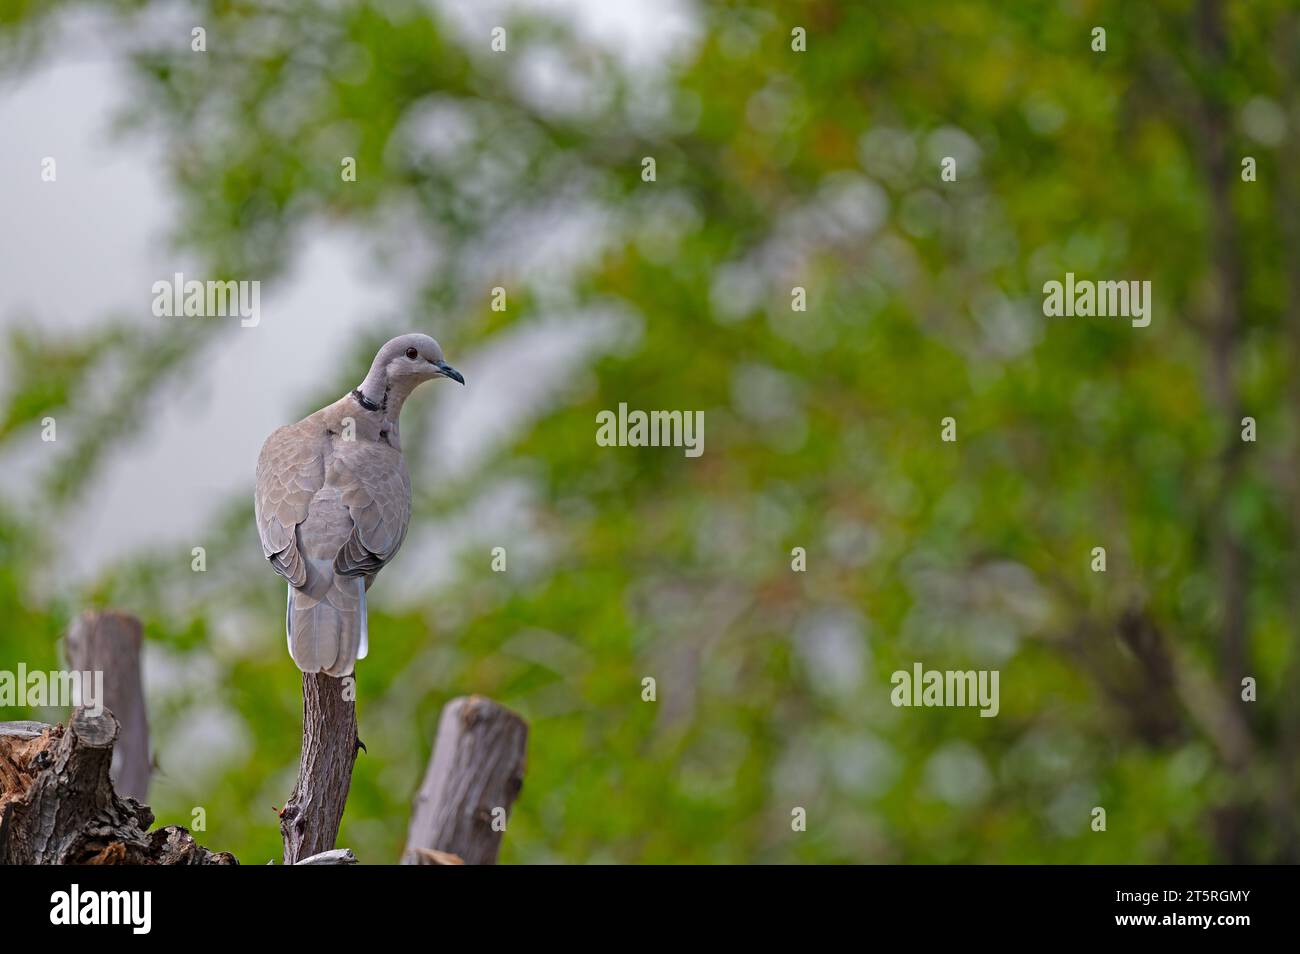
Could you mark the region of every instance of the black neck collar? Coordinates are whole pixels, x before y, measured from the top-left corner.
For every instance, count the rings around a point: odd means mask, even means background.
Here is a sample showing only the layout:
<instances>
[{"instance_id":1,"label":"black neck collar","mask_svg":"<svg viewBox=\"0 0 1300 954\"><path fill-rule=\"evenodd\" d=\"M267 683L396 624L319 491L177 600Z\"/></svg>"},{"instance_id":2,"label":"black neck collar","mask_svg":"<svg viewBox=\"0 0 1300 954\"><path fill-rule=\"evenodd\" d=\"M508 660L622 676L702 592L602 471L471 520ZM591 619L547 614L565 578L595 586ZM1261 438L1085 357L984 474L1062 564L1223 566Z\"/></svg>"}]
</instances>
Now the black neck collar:
<instances>
[{"instance_id":1,"label":"black neck collar","mask_svg":"<svg viewBox=\"0 0 1300 954\"><path fill-rule=\"evenodd\" d=\"M382 410L381 405L374 402L367 398L358 387L350 393L364 409L374 412ZM385 392L383 407L386 407L387 392Z\"/></svg>"}]
</instances>

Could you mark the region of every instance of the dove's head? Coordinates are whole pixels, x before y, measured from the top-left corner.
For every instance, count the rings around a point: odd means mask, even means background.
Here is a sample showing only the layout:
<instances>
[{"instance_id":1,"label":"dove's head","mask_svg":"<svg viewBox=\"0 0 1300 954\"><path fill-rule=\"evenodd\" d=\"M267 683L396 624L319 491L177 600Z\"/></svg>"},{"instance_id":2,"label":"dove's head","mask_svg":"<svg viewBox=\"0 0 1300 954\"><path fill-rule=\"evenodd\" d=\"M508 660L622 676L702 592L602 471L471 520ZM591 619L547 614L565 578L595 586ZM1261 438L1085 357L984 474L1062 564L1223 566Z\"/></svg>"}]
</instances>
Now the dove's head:
<instances>
[{"instance_id":1,"label":"dove's head","mask_svg":"<svg viewBox=\"0 0 1300 954\"><path fill-rule=\"evenodd\" d=\"M391 339L378 352L365 379L351 394L363 407L372 412L384 412L389 420L395 421L407 396L421 383L436 377L447 377L464 385L464 377L446 362L439 344L432 337L422 334L407 334Z\"/></svg>"},{"instance_id":2,"label":"dove's head","mask_svg":"<svg viewBox=\"0 0 1300 954\"><path fill-rule=\"evenodd\" d=\"M437 377L446 377L464 385L464 378L456 369L446 363L442 350L437 341L428 335L413 333L399 336L388 341L377 354L372 370L381 369L388 385L413 387L420 382Z\"/></svg>"}]
</instances>

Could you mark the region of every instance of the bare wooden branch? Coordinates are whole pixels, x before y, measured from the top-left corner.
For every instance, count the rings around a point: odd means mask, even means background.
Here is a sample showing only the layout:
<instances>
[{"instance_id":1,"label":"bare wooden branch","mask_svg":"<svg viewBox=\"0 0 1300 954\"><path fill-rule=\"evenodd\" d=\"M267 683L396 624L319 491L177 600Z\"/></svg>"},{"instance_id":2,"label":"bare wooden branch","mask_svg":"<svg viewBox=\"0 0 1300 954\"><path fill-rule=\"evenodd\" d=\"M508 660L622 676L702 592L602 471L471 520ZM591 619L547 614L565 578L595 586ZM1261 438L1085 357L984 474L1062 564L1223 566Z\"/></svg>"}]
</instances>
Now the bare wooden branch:
<instances>
[{"instance_id":1,"label":"bare wooden branch","mask_svg":"<svg viewBox=\"0 0 1300 954\"><path fill-rule=\"evenodd\" d=\"M357 724L351 677L340 679L321 673L303 674L304 726L299 775L290 799L280 814L280 826L284 844L284 864L289 865L334 848L350 786L351 775L357 752L361 744L357 734Z\"/></svg>"},{"instance_id":2,"label":"bare wooden branch","mask_svg":"<svg viewBox=\"0 0 1300 954\"><path fill-rule=\"evenodd\" d=\"M313 855L296 862L297 866L310 865L354 865L359 863L355 853L346 848L332 850Z\"/></svg>"},{"instance_id":3,"label":"bare wooden branch","mask_svg":"<svg viewBox=\"0 0 1300 954\"><path fill-rule=\"evenodd\" d=\"M489 699L475 696L453 699L443 709L429 766L414 807L402 864L495 864L503 832L494 823L498 818L504 821L521 789L525 768L528 725L519 715Z\"/></svg>"},{"instance_id":4,"label":"bare wooden branch","mask_svg":"<svg viewBox=\"0 0 1300 954\"><path fill-rule=\"evenodd\" d=\"M102 612L86 611L73 623L65 638L65 650L71 670L103 673L103 705L115 715L121 728L115 749L111 777L118 794L146 801L151 768L148 727L141 671L142 626L133 615L112 611Z\"/></svg>"},{"instance_id":5,"label":"bare wooden branch","mask_svg":"<svg viewBox=\"0 0 1300 954\"><path fill-rule=\"evenodd\" d=\"M51 726L45 723L27 720L22 721L0 722L0 737L9 736L16 738L34 738L38 737Z\"/></svg>"},{"instance_id":6,"label":"bare wooden branch","mask_svg":"<svg viewBox=\"0 0 1300 954\"><path fill-rule=\"evenodd\" d=\"M75 711L67 726L45 726L36 734L32 722L0 724L0 864L237 864L234 856L224 852L214 853L196 844L187 829L171 826L150 832L154 814L136 799L117 796L110 779L113 748L119 730L116 718L106 709L96 716L83 708Z\"/></svg>"}]
</instances>

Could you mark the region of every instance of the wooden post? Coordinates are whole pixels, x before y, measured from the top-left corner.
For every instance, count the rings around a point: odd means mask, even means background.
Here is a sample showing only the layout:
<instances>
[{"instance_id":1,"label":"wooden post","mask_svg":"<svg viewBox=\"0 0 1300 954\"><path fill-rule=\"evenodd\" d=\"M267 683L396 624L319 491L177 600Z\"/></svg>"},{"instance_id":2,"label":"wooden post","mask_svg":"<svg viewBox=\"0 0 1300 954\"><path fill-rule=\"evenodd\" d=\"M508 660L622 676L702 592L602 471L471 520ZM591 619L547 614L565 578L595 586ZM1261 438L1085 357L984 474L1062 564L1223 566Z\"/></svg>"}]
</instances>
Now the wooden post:
<instances>
[{"instance_id":1,"label":"wooden post","mask_svg":"<svg viewBox=\"0 0 1300 954\"><path fill-rule=\"evenodd\" d=\"M443 708L428 769L415 803L402 864L495 864L503 832L493 824L499 818L503 823L523 785L528 728L526 721L510 710L481 696L455 698Z\"/></svg>"},{"instance_id":2,"label":"wooden post","mask_svg":"<svg viewBox=\"0 0 1300 954\"><path fill-rule=\"evenodd\" d=\"M118 794L146 802L151 766L148 726L141 671L142 628L138 619L128 613L86 611L74 622L65 637L65 652L69 668L75 671L103 673L103 706L112 712L120 726L120 735L115 747L111 777Z\"/></svg>"},{"instance_id":3,"label":"wooden post","mask_svg":"<svg viewBox=\"0 0 1300 954\"><path fill-rule=\"evenodd\" d=\"M303 678L304 722L299 774L292 795L279 816L284 846L284 862L287 866L334 849L349 790L352 770L360 744L353 693L355 683L321 673L304 674Z\"/></svg>"}]
</instances>

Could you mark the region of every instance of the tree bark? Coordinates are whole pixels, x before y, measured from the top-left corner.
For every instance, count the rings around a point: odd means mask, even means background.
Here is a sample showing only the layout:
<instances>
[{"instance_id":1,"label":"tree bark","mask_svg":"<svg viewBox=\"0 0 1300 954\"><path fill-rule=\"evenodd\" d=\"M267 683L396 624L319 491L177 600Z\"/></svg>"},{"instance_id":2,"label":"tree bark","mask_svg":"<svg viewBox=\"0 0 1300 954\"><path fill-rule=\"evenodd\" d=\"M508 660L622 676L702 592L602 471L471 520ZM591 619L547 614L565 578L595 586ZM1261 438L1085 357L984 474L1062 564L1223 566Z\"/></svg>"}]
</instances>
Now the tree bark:
<instances>
[{"instance_id":1,"label":"tree bark","mask_svg":"<svg viewBox=\"0 0 1300 954\"><path fill-rule=\"evenodd\" d=\"M155 815L135 798L117 796L110 779L113 750L119 729L116 718L107 709L95 716L83 708L75 710L67 727L28 722L0 724L0 864L237 864L235 858L227 852L212 852L196 843L186 829L174 825L150 832Z\"/></svg>"},{"instance_id":2,"label":"tree bark","mask_svg":"<svg viewBox=\"0 0 1300 954\"><path fill-rule=\"evenodd\" d=\"M1238 369L1245 299L1245 268L1238 225L1232 202L1236 157L1231 150L1232 108L1217 80L1230 58L1229 40L1221 0L1198 0L1195 10L1195 35L1203 72L1198 150L1209 193L1209 264L1217 280L1218 297L1209 327L1211 391L1220 413L1224 415L1225 440L1216 495L1211 507L1209 530L1219 591L1221 691L1230 704L1239 704L1241 678L1250 673L1249 598L1250 553L1231 517L1231 503L1243 480L1245 444L1235 435L1243 412ZM1249 809L1243 794L1218 812L1217 840L1223 858L1230 863L1244 863L1250 859L1245 834Z\"/></svg>"},{"instance_id":3,"label":"tree bark","mask_svg":"<svg viewBox=\"0 0 1300 954\"><path fill-rule=\"evenodd\" d=\"M280 814L280 824L284 845L284 863L288 865L334 849L350 786L350 779L360 742L358 737L352 677L339 679L320 672L303 675L304 725L299 775L290 799Z\"/></svg>"},{"instance_id":4,"label":"tree bark","mask_svg":"<svg viewBox=\"0 0 1300 954\"><path fill-rule=\"evenodd\" d=\"M103 706L114 714L120 724L120 736L113 752L113 764L110 776L118 794L145 802L147 797L151 766L148 726L141 671L142 626L135 617L125 613L86 611L73 623L65 638L65 653L71 670L103 673Z\"/></svg>"},{"instance_id":5,"label":"tree bark","mask_svg":"<svg viewBox=\"0 0 1300 954\"><path fill-rule=\"evenodd\" d=\"M526 721L512 711L488 699L476 696L453 699L443 710L430 763L414 807L402 864L495 864L503 832L493 827L495 818L505 820L523 784L528 729Z\"/></svg>"}]
</instances>

